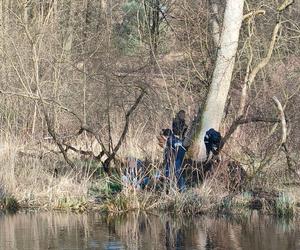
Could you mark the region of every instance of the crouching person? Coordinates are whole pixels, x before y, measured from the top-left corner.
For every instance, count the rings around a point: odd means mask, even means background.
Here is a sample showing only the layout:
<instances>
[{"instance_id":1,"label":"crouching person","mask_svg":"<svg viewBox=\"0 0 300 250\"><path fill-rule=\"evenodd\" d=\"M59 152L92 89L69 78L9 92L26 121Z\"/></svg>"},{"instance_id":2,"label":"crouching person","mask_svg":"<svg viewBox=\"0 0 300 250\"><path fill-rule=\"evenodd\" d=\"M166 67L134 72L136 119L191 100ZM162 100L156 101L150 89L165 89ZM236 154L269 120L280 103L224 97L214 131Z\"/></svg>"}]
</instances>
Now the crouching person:
<instances>
[{"instance_id":1,"label":"crouching person","mask_svg":"<svg viewBox=\"0 0 300 250\"><path fill-rule=\"evenodd\" d=\"M163 131L162 129L162 134L166 139L166 141L164 151L164 157L165 177L169 180L172 176L173 172L175 176L178 189L181 191L185 190L185 181L183 176L183 172L182 165L185 155L186 151L185 147L183 147L182 142L170 129L164 129Z\"/></svg>"},{"instance_id":2,"label":"crouching person","mask_svg":"<svg viewBox=\"0 0 300 250\"><path fill-rule=\"evenodd\" d=\"M216 131L216 130L212 128L207 131L206 132L204 139L204 141L206 149L206 160L203 165L203 172L204 176L205 176L213 170L213 166L217 164L219 162L219 158L217 157L219 153L221 141L222 139L220 132Z\"/></svg>"},{"instance_id":3,"label":"crouching person","mask_svg":"<svg viewBox=\"0 0 300 250\"><path fill-rule=\"evenodd\" d=\"M206 132L204 139L204 141L206 149L207 160L211 158L214 155L218 155L222 138L220 132L216 131L216 130L212 128L207 131Z\"/></svg>"},{"instance_id":4,"label":"crouching person","mask_svg":"<svg viewBox=\"0 0 300 250\"><path fill-rule=\"evenodd\" d=\"M127 157L125 160L125 168L121 177L122 183L125 186L130 188L141 189L145 189L146 187L149 183L149 178L147 175L144 164L142 161L133 157Z\"/></svg>"}]
</instances>

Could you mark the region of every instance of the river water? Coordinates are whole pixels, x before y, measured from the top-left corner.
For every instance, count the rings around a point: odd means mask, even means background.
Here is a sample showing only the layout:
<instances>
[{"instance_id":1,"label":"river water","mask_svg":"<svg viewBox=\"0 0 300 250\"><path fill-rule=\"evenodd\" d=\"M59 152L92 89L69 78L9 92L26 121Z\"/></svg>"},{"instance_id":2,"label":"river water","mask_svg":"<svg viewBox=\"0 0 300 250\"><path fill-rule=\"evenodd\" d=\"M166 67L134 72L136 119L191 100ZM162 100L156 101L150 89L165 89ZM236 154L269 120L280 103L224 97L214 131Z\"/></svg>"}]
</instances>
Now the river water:
<instances>
[{"instance_id":1,"label":"river water","mask_svg":"<svg viewBox=\"0 0 300 250\"><path fill-rule=\"evenodd\" d=\"M164 214L158 214L134 213L121 216L104 216L96 213L86 214L51 213L23 212L14 215L0 214L0 250L36 250L59 249L63 250L102 249L142 249L146 250L151 249L155 250L166 249L210 249L236 250L240 249L253 250L287 250L300 249L300 221L277 219L272 217L260 216L256 213L238 219L214 218L202 216L189 218L180 217Z\"/></svg>"}]
</instances>

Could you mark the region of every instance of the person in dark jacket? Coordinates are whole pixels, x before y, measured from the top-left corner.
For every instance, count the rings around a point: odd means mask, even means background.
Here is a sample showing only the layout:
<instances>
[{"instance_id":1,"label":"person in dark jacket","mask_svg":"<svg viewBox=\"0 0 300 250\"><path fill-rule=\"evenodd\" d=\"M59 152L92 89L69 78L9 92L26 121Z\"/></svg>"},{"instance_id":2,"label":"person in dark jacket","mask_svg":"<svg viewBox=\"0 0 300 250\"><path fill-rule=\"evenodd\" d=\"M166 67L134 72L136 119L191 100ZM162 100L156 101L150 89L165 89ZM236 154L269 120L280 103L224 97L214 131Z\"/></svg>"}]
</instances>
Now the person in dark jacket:
<instances>
[{"instance_id":1,"label":"person in dark jacket","mask_svg":"<svg viewBox=\"0 0 300 250\"><path fill-rule=\"evenodd\" d=\"M162 135L166 138L166 142L164 150L164 157L165 173L165 177L170 178L172 171L175 174L177 182L177 186L181 192L182 191L185 190L185 182L184 178L182 174L183 170L182 169L182 164L185 156L186 150L183 146L181 140L175 136L173 132L169 129L163 129L162 131Z\"/></svg>"},{"instance_id":2,"label":"person in dark jacket","mask_svg":"<svg viewBox=\"0 0 300 250\"><path fill-rule=\"evenodd\" d=\"M204 173L205 174L211 171L212 171L214 165L219 161L218 157L216 157L219 153L220 145L222 138L220 132L216 131L216 130L212 128L207 131L204 137L204 141L206 149L206 153L207 157L203 167Z\"/></svg>"},{"instance_id":3,"label":"person in dark jacket","mask_svg":"<svg viewBox=\"0 0 300 250\"><path fill-rule=\"evenodd\" d=\"M176 115L174 119L173 120L172 127L172 131L174 135L175 136L181 140L183 140L185 136L185 134L187 130L187 126L185 122L185 112L184 110L180 110Z\"/></svg>"},{"instance_id":4,"label":"person in dark jacket","mask_svg":"<svg viewBox=\"0 0 300 250\"><path fill-rule=\"evenodd\" d=\"M220 145L222 138L220 132L216 131L216 130L212 128L207 131L206 132L204 139L205 147L206 145L206 150L207 158L209 158L210 154L217 155L219 152Z\"/></svg>"}]
</instances>

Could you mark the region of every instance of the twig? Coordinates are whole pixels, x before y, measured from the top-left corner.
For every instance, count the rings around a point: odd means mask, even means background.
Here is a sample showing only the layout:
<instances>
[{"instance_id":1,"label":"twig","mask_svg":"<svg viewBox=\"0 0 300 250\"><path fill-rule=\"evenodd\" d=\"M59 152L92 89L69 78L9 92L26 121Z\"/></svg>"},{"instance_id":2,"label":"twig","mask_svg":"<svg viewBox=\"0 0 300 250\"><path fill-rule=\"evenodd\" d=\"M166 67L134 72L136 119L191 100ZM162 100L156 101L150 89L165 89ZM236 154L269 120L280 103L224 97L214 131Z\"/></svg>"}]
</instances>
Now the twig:
<instances>
[{"instance_id":1,"label":"twig","mask_svg":"<svg viewBox=\"0 0 300 250\"><path fill-rule=\"evenodd\" d=\"M267 12L264 10L254 10L256 11L252 11L248 13L243 16L243 20L245 20L257 15L263 15Z\"/></svg>"},{"instance_id":2,"label":"twig","mask_svg":"<svg viewBox=\"0 0 300 250\"><path fill-rule=\"evenodd\" d=\"M278 11L280 12L284 10L292 4L294 3L294 0L286 0L277 8L277 12Z\"/></svg>"}]
</instances>

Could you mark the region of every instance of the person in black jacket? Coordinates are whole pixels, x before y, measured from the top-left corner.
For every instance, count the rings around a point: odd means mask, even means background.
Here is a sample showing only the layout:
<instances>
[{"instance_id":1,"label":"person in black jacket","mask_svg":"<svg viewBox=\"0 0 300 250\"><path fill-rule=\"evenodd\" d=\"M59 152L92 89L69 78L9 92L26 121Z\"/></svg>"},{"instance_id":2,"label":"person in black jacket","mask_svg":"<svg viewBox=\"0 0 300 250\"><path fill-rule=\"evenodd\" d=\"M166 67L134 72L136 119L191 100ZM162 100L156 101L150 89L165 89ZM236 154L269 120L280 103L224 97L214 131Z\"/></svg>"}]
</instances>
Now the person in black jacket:
<instances>
[{"instance_id":1,"label":"person in black jacket","mask_svg":"<svg viewBox=\"0 0 300 250\"><path fill-rule=\"evenodd\" d=\"M185 136L185 134L187 130L187 126L185 122L185 112L184 110L180 110L176 115L174 119L173 118L172 129L173 134L179 138L181 140L183 140Z\"/></svg>"},{"instance_id":2,"label":"person in black jacket","mask_svg":"<svg viewBox=\"0 0 300 250\"><path fill-rule=\"evenodd\" d=\"M220 132L216 131L216 130L212 128L207 131L206 132L204 139L205 147L206 145L206 150L207 158L209 158L211 153L214 155L218 155L221 141L222 139Z\"/></svg>"}]
</instances>

